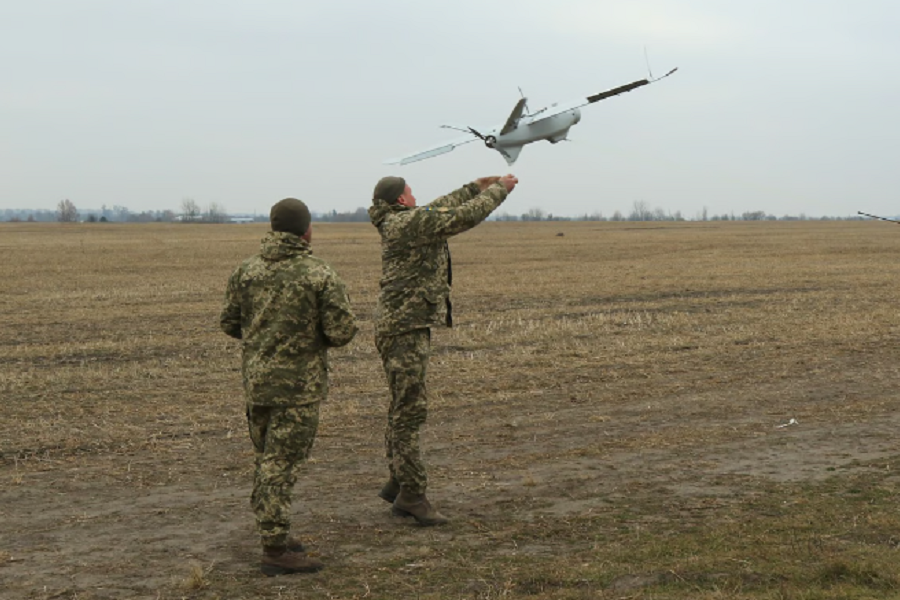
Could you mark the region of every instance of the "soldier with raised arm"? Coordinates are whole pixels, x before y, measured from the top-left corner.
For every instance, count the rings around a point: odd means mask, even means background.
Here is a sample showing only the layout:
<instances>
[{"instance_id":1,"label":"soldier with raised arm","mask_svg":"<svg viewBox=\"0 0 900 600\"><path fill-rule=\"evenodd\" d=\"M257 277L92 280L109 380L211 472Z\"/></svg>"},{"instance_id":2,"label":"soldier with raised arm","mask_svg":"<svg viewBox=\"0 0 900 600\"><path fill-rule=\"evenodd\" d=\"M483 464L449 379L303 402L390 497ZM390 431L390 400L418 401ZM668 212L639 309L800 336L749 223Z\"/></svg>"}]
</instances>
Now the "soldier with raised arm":
<instances>
[{"instance_id":1,"label":"soldier with raised arm","mask_svg":"<svg viewBox=\"0 0 900 600\"><path fill-rule=\"evenodd\" d=\"M297 478L296 470L307 459L317 433L320 402L326 398L328 389L327 352L329 348L347 345L357 333L357 327L344 284L332 268L310 251L311 221L309 210L301 200L289 198L274 204L270 212L271 230L263 239L260 253L246 260L233 272L228 283L220 323L224 333L242 341L242 372L249 432L255 451L255 470L251 500L263 549L261 569L267 575L317 571L323 567L321 562L306 555L302 543L290 536L292 491Z\"/></svg>"},{"instance_id":2,"label":"soldier with raised arm","mask_svg":"<svg viewBox=\"0 0 900 600\"><path fill-rule=\"evenodd\" d=\"M506 198L519 181L513 175L480 178L420 208L409 186L401 177L385 177L376 184L369 213L370 219L382 237L382 275L375 323L376 345L381 357L391 395L385 438L390 478L378 494L392 504L393 514L414 517L421 526L442 525L449 520L432 507L426 496L427 477L419 446L419 430L427 418L426 372L430 353L431 326L452 326L452 309L450 298L452 275L448 239L474 227L486 219Z\"/></svg>"}]
</instances>

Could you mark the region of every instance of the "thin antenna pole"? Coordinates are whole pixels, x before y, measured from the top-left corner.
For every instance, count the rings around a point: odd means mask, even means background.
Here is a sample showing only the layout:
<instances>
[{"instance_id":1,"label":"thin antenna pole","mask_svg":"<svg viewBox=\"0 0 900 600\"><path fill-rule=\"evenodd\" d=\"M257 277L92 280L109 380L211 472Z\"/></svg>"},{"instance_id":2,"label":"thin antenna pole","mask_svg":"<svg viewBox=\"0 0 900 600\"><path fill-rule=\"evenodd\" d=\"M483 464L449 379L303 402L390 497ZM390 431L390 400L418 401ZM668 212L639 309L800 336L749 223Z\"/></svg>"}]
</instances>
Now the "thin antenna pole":
<instances>
[{"instance_id":1,"label":"thin antenna pole","mask_svg":"<svg viewBox=\"0 0 900 600\"><path fill-rule=\"evenodd\" d=\"M900 221L893 219L882 217L876 215L865 213L859 210L857 214L876 219L889 222L900 224Z\"/></svg>"},{"instance_id":2,"label":"thin antenna pole","mask_svg":"<svg viewBox=\"0 0 900 600\"><path fill-rule=\"evenodd\" d=\"M644 48L644 52L646 65L648 70L649 78L651 80L653 80L652 70L651 69L648 56L647 47L645 44Z\"/></svg>"}]
</instances>

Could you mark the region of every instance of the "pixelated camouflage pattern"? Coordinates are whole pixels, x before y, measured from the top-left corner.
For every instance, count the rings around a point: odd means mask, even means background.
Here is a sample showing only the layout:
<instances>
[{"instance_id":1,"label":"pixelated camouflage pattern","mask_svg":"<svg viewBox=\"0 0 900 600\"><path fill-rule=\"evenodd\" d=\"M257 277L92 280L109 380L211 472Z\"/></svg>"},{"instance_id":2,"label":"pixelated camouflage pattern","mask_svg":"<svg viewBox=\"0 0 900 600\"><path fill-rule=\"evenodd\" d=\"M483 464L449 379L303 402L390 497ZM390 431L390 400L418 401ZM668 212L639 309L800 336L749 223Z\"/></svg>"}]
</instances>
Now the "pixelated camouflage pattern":
<instances>
[{"instance_id":1,"label":"pixelated camouflage pattern","mask_svg":"<svg viewBox=\"0 0 900 600\"><path fill-rule=\"evenodd\" d=\"M244 261L232 274L228 283L220 323L224 332L242 341L242 372L245 394L249 404L261 406L292 406L321 401L327 394L327 349L348 344L358 331L344 284L329 265L312 254L307 242L295 234L284 232L270 232L262 239L261 253Z\"/></svg>"},{"instance_id":2,"label":"pixelated camouflage pattern","mask_svg":"<svg viewBox=\"0 0 900 600\"><path fill-rule=\"evenodd\" d=\"M247 415L249 430L255 453L255 469L251 501L262 546L284 546L290 533L292 496L297 477L297 469L308 457L314 442L318 426L320 404L318 402L294 407L248 406Z\"/></svg>"},{"instance_id":3,"label":"pixelated camouflage pattern","mask_svg":"<svg viewBox=\"0 0 900 600\"><path fill-rule=\"evenodd\" d=\"M403 488L414 494L424 494L427 487L427 472L421 457L419 442L419 430L426 420L427 410L426 374L430 351L430 329L416 329L402 334L377 336L376 344L381 356L391 395L385 439L385 445L390 474Z\"/></svg>"},{"instance_id":4,"label":"pixelated camouflage pattern","mask_svg":"<svg viewBox=\"0 0 900 600\"><path fill-rule=\"evenodd\" d=\"M449 250L446 242L448 238L471 229L486 219L507 197L508 193L501 183L492 184L481 194L476 183L471 183L425 206L412 208L378 199L374 200L369 212L370 220L382 236L382 268L381 289L375 316L377 334L393 335L419 328L449 324Z\"/></svg>"}]
</instances>

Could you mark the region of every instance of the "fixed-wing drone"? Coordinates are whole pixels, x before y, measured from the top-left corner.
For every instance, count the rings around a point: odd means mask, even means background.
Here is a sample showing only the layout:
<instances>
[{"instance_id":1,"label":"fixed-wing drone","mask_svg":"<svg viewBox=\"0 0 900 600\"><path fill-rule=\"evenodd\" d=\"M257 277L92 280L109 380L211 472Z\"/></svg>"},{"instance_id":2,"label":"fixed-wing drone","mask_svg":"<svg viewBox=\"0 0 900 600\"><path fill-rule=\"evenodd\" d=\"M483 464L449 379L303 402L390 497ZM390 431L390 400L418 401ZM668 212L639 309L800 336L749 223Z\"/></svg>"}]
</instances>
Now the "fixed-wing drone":
<instances>
[{"instance_id":1,"label":"fixed-wing drone","mask_svg":"<svg viewBox=\"0 0 900 600\"><path fill-rule=\"evenodd\" d=\"M567 139L569 129L581 121L580 107L622 94L665 78L677 71L677 67L660 77L643 79L584 98L565 103L558 103L528 114L527 99L523 96L515 106L504 125L492 128L481 132L471 127L458 127L445 125L441 128L453 129L465 132L470 135L431 148L398 158L388 160L384 163L404 165L448 153L458 146L481 139L486 147L496 150L504 157L509 165L514 165L524 145L544 139L554 144Z\"/></svg>"}]
</instances>

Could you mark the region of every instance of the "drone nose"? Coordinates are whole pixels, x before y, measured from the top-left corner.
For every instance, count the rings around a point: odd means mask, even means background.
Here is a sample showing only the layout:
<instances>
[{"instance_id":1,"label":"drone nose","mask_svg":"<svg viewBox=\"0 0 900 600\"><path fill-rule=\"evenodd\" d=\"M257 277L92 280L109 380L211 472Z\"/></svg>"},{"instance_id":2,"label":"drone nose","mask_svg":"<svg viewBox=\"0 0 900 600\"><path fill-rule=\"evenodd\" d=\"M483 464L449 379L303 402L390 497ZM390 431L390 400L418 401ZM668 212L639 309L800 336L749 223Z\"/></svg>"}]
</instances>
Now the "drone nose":
<instances>
[{"instance_id":1,"label":"drone nose","mask_svg":"<svg viewBox=\"0 0 900 600\"><path fill-rule=\"evenodd\" d=\"M572 110L572 114L573 118L574 119L573 124L577 124L580 122L581 118L581 114L580 110L576 108Z\"/></svg>"}]
</instances>

